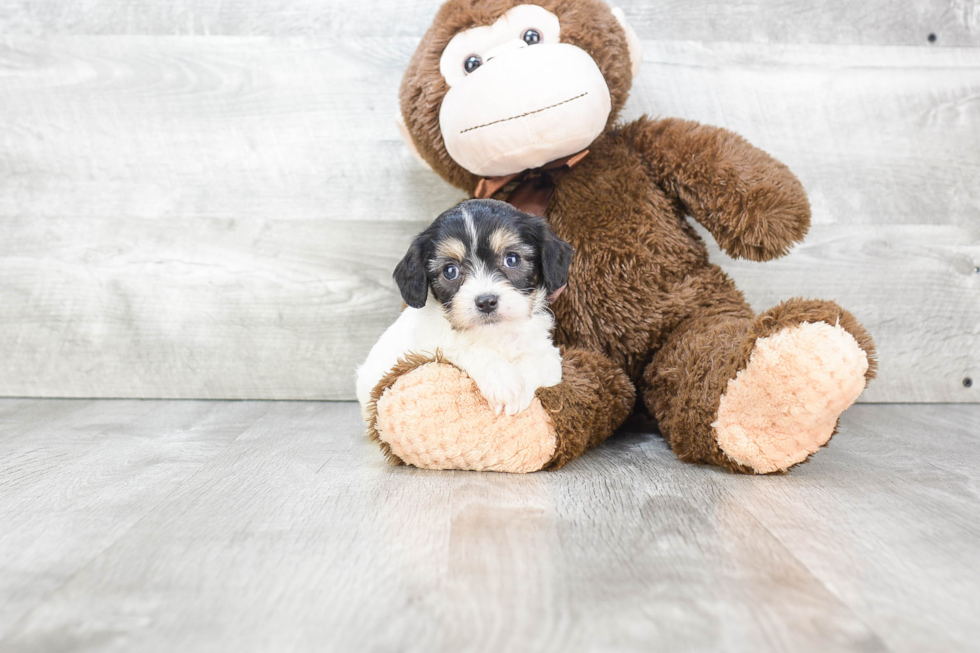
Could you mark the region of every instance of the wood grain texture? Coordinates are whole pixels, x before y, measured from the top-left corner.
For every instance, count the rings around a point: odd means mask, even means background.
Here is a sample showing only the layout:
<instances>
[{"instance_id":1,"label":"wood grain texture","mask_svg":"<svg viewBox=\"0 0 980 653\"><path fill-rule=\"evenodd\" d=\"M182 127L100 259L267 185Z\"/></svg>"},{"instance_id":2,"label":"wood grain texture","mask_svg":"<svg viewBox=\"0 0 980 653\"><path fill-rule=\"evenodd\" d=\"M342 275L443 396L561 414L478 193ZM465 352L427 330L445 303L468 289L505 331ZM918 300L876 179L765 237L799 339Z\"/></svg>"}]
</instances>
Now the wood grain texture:
<instances>
[{"instance_id":1,"label":"wood grain texture","mask_svg":"<svg viewBox=\"0 0 980 653\"><path fill-rule=\"evenodd\" d=\"M389 277L412 232L462 197L410 158L392 123L398 81L417 40L412 37L316 38L108 36L7 37L0 43L0 263L0 395L331 399L352 398L352 370L401 305ZM980 401L979 383L966 390L961 380L980 377L977 317L980 220L980 53L978 49L646 42L644 69L623 116L674 115L732 128L792 166L810 192L817 226L799 253L764 267L729 261L715 253L759 310L796 294L836 299L867 323L882 349L882 373L865 398L876 401Z\"/></svg>"},{"instance_id":2,"label":"wood grain texture","mask_svg":"<svg viewBox=\"0 0 980 653\"><path fill-rule=\"evenodd\" d=\"M980 223L980 48L958 49L822 47L795 45L765 46L647 42L640 77L624 112L628 119L645 112L653 115L678 116L731 129L789 165L808 191L816 223L869 224L952 224L976 229Z\"/></svg>"},{"instance_id":3,"label":"wood grain texture","mask_svg":"<svg viewBox=\"0 0 980 653\"><path fill-rule=\"evenodd\" d=\"M0 216L159 218L224 218L385 220L430 218L463 197L416 163L401 141L394 123L397 87L412 44L396 40L325 42L310 39L110 37L60 37L56 39L10 38L0 42L0 91L6 99L0 109Z\"/></svg>"},{"instance_id":4,"label":"wood grain texture","mask_svg":"<svg viewBox=\"0 0 980 653\"><path fill-rule=\"evenodd\" d=\"M4 0L0 5L0 33L44 35L59 34L93 35L99 34L320 36L423 36L439 4L438 0L376 0L359 3L317 0L289 0L281 3L268 0L207 0L148 3L131 0ZM936 34L936 45L975 46L980 44L980 3L976 0L909 0L899 3L877 0L858 3L850 0L819 0L803 3L786 0L728 0L669 0L653 3L642 0L622 0L611 4L622 7L640 38L662 40L724 41L774 43L820 43L882 45L927 45L928 34Z\"/></svg>"},{"instance_id":5,"label":"wood grain texture","mask_svg":"<svg viewBox=\"0 0 980 653\"><path fill-rule=\"evenodd\" d=\"M980 231L947 226L863 226L817 225L789 257L766 263L733 260L718 249L704 228L697 228L711 248L711 256L733 277L756 311L762 311L790 297L799 296L834 300L852 312L874 337L878 351L879 373L859 400L865 402L980 402L980 267Z\"/></svg>"},{"instance_id":6,"label":"wood grain texture","mask_svg":"<svg viewBox=\"0 0 980 653\"><path fill-rule=\"evenodd\" d=\"M362 434L357 405L321 403L144 402L3 400L0 404L0 445L11 462L0 478L0 511L7 527L0 535L0 556L7 561L0 585L0 651L186 651L236 650L571 651L969 651L980 634L974 615L980 574L975 554L980 406L858 406L847 412L831 447L786 477L742 477L677 461L659 437L637 423L561 471L523 476L389 467ZM32 416L60 412L45 424L32 424Z\"/></svg>"},{"instance_id":7,"label":"wood grain texture","mask_svg":"<svg viewBox=\"0 0 980 653\"><path fill-rule=\"evenodd\" d=\"M838 481L828 488L819 479L820 469L813 475L789 475L786 483L764 480L760 485L735 479L741 503L775 538L788 543L796 558L839 599L860 614L864 623L881 636L890 651L937 651L974 650L980 637L980 626L974 616L980 606L977 599L980 568L975 559L980 535L976 471L980 466L977 444L980 433L980 412L974 407L892 405L879 407L860 406L845 414L844 426L826 453L811 464L833 472ZM926 514L943 515L934 521Z\"/></svg>"},{"instance_id":8,"label":"wood grain texture","mask_svg":"<svg viewBox=\"0 0 980 653\"><path fill-rule=\"evenodd\" d=\"M41 220L7 218L8 236L0 242L0 306L1 395L209 398L351 398L354 370L386 326L396 319L402 303L391 281L391 267L423 223L377 221L367 233L358 221L259 220L133 220L74 218ZM372 247L362 248L367 236Z\"/></svg>"},{"instance_id":9,"label":"wood grain texture","mask_svg":"<svg viewBox=\"0 0 980 653\"><path fill-rule=\"evenodd\" d=\"M0 395L214 398L351 398L353 370L400 309L401 300L390 281L390 270L421 223L374 222L370 252L362 254L362 222L236 220L131 221L78 219L33 221L7 220L11 235L0 243L0 327L4 336L0 341ZM875 336L880 352L880 372L863 401L980 401L980 382L964 388L963 378L980 379L980 276L974 267L980 259L980 237L957 227L865 227L818 225L789 258L763 264L732 260L721 253L702 229L713 255L736 280L758 311L800 294L836 300L853 311Z\"/></svg>"},{"instance_id":10,"label":"wood grain texture","mask_svg":"<svg viewBox=\"0 0 980 653\"><path fill-rule=\"evenodd\" d=\"M0 649L6 648L1 639L27 613L88 564L168 496L180 483L269 410L270 404L192 402L161 404L127 401L107 402L6 400L0 421L0 546L4 562L0 572ZM34 573L39 563L45 572Z\"/></svg>"},{"instance_id":11,"label":"wood grain texture","mask_svg":"<svg viewBox=\"0 0 980 653\"><path fill-rule=\"evenodd\" d=\"M8 38L0 54L0 91L7 100L0 108L0 215L150 218L240 217L373 220L433 217L462 196L412 160L393 126L398 82L416 43L414 39L227 39L124 37L62 37L54 39ZM880 48L669 43L648 41L642 72L623 115L628 120L645 113L688 118L733 129L789 164L808 188L817 223L977 225L980 213L980 49Z\"/></svg>"}]
</instances>

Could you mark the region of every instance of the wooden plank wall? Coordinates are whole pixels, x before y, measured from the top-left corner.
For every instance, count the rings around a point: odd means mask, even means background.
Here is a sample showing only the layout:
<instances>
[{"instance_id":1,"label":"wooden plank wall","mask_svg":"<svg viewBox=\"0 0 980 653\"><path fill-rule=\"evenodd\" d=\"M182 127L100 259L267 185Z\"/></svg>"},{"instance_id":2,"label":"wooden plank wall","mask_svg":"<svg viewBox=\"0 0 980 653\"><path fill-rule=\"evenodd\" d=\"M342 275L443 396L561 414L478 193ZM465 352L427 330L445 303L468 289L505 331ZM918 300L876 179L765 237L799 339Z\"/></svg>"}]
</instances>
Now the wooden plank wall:
<instances>
[{"instance_id":1,"label":"wooden plank wall","mask_svg":"<svg viewBox=\"0 0 980 653\"><path fill-rule=\"evenodd\" d=\"M400 307L389 273L413 232L462 196L412 160L392 124L400 75L436 8L436 2L378 0L344 3L322 0L207 0L149 4L126 0L0 0L0 396L47 396L344 399L353 397L352 369ZM759 310L795 294L836 299L865 321L880 344L881 372L864 401L980 401L980 0L811 1L632 0L621 4L645 43L644 67L623 117L675 115L732 128L792 166L810 192L816 224L806 242L783 260L765 265L733 261L713 250Z\"/></svg>"}]
</instances>

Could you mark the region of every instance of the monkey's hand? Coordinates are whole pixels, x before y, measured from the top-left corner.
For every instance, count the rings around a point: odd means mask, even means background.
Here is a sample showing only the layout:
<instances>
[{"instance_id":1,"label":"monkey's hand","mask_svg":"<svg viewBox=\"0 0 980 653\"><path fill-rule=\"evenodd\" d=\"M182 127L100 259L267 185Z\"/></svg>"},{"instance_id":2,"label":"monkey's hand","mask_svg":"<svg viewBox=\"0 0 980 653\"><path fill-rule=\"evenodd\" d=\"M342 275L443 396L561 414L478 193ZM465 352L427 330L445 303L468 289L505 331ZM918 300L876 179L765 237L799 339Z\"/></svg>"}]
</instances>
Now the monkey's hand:
<instances>
[{"instance_id":1,"label":"monkey's hand","mask_svg":"<svg viewBox=\"0 0 980 653\"><path fill-rule=\"evenodd\" d=\"M693 217L708 229L721 247L732 257L763 261L785 255L793 245L803 239L810 225L810 208L806 193L799 181L787 167L733 132L723 129L678 119L652 120L644 117L622 128L622 134L641 155L653 179Z\"/></svg>"}]
</instances>

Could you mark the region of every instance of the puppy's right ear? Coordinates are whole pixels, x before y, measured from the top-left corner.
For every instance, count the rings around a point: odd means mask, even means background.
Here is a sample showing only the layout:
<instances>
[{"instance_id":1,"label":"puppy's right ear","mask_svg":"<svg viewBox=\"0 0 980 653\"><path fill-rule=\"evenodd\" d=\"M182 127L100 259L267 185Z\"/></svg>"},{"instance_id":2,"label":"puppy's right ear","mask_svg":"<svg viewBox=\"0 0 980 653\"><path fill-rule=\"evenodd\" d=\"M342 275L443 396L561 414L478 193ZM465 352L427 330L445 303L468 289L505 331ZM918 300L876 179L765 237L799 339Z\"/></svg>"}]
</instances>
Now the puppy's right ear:
<instances>
[{"instance_id":1,"label":"puppy's right ear","mask_svg":"<svg viewBox=\"0 0 980 653\"><path fill-rule=\"evenodd\" d=\"M408 251L396 267L393 276L403 299L409 307L418 309L425 305L428 294L428 285L421 244L418 238L410 247Z\"/></svg>"}]
</instances>

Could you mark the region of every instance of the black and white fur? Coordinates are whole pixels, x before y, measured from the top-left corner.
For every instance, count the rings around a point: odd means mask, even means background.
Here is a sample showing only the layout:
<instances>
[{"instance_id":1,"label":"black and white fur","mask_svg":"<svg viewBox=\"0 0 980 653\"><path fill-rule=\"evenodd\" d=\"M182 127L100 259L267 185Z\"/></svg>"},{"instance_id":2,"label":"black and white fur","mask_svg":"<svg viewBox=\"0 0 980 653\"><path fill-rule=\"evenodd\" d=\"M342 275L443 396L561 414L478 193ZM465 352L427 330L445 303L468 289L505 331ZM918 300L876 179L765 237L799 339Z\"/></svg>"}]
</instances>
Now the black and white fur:
<instances>
[{"instance_id":1,"label":"black and white fur","mask_svg":"<svg viewBox=\"0 0 980 653\"><path fill-rule=\"evenodd\" d=\"M573 252L570 245L554 236L542 218L522 213L506 203L494 200L468 200L442 214L414 240L393 276L408 307L381 337L357 372L357 395L363 411L376 384L408 352L433 355L437 351L468 374L497 413L516 414L529 406L538 388L555 385L561 381L561 355L550 339L554 320L547 303L566 285Z\"/></svg>"}]
</instances>

